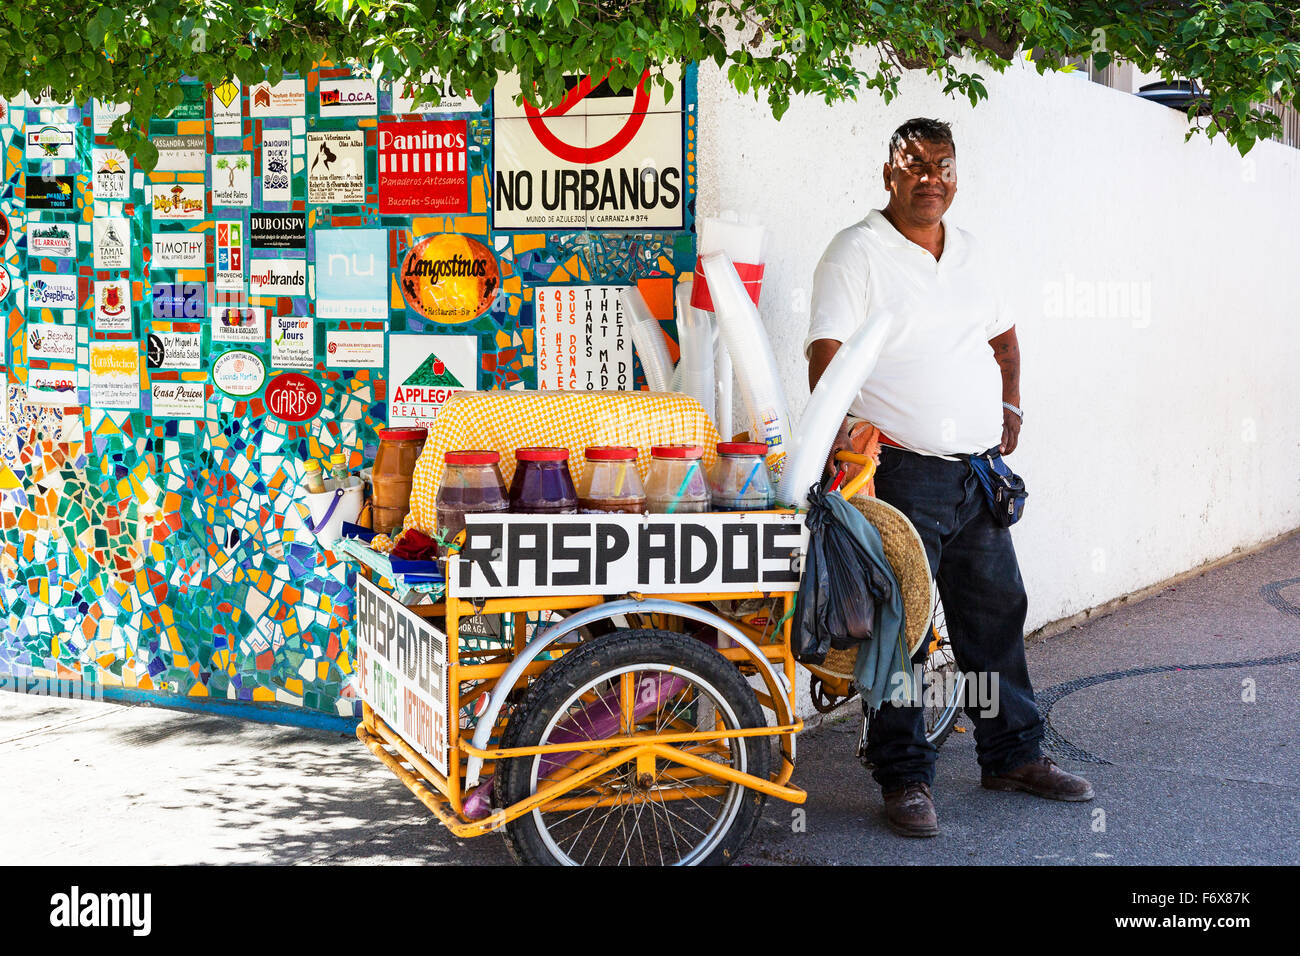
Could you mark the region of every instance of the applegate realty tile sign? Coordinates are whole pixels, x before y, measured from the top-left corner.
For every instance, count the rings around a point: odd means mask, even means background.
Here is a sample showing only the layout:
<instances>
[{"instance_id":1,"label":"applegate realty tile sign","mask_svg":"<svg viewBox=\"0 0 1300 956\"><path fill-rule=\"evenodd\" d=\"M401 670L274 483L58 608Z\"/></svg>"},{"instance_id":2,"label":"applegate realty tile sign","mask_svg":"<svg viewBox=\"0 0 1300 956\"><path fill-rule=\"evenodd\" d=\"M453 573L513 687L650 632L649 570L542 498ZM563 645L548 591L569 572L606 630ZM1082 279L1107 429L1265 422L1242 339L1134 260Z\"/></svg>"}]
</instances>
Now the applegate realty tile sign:
<instances>
[{"instance_id":1,"label":"applegate realty tile sign","mask_svg":"<svg viewBox=\"0 0 1300 956\"><path fill-rule=\"evenodd\" d=\"M494 97L494 227L498 229L683 229L687 187L684 179L683 117L680 70L664 68L675 92L666 100L662 87L651 88L647 72L637 89L615 92L599 79L566 77L569 93L559 105L543 111L525 100L521 106L513 101L519 90L517 74L502 77Z\"/></svg>"},{"instance_id":2,"label":"applegate realty tile sign","mask_svg":"<svg viewBox=\"0 0 1300 956\"><path fill-rule=\"evenodd\" d=\"M594 594L786 591L797 589L808 532L801 515L752 512L748 514L559 515L487 514L466 515L466 541L448 574L452 596L478 599L544 594Z\"/></svg>"}]
</instances>

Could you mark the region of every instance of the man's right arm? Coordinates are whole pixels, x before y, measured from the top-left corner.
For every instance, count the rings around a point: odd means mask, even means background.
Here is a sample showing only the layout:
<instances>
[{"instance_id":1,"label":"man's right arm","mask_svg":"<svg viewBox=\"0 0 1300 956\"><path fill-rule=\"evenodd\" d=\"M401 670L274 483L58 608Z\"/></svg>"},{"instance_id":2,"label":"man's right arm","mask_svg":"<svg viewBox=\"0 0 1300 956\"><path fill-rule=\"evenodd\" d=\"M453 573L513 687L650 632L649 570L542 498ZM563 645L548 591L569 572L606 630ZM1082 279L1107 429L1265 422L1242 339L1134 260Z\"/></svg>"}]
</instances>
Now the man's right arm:
<instances>
[{"instance_id":1,"label":"man's right arm","mask_svg":"<svg viewBox=\"0 0 1300 956\"><path fill-rule=\"evenodd\" d=\"M810 344L808 352L809 370L808 375L810 392L814 390L823 374L842 344L840 340L822 338L814 341Z\"/></svg>"}]
</instances>

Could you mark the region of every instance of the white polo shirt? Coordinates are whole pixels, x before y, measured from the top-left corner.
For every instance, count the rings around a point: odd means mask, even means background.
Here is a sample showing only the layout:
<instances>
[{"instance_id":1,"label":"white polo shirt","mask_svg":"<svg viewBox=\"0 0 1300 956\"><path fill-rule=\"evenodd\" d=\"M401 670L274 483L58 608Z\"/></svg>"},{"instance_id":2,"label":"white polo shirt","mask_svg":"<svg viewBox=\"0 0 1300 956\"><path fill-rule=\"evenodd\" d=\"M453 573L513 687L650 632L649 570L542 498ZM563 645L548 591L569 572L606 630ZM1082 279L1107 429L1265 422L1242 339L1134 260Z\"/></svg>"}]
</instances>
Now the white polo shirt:
<instances>
[{"instance_id":1,"label":"white polo shirt","mask_svg":"<svg viewBox=\"0 0 1300 956\"><path fill-rule=\"evenodd\" d=\"M860 222L835 235L815 270L810 327L804 348L805 356L818 338L843 341L882 308L896 317L878 361L849 410L851 415L873 422L890 439L915 452L943 457L981 452L1000 444L1002 433L1002 380L989 340L1015 325L1004 306L995 274L970 234L944 220L945 242L940 260L899 233L877 209Z\"/></svg>"}]
</instances>

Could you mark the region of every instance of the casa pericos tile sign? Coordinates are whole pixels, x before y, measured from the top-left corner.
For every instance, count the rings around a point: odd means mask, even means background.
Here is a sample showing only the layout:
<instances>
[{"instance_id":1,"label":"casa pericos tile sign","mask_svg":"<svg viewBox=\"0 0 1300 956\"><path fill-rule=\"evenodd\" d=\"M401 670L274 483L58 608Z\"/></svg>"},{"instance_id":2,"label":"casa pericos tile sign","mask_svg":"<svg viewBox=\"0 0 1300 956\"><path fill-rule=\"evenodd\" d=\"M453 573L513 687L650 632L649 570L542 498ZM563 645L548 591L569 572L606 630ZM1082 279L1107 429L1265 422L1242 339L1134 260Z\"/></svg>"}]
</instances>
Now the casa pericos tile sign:
<instances>
[{"instance_id":1,"label":"casa pericos tile sign","mask_svg":"<svg viewBox=\"0 0 1300 956\"><path fill-rule=\"evenodd\" d=\"M143 130L159 159L147 173L109 137L129 103L56 103L51 96L20 95L0 107L0 141L11 161L8 190L0 190L0 297L9 340L0 354L10 440L0 451L0 545L13 559L0 569L0 679L16 665L120 687L121 693L314 711L316 719L356 719L365 669L379 703L393 703L381 654L402 646L397 630L361 648L356 574L302 528L304 462L342 452L353 470L374 460L381 428L435 424L448 399L466 390L636 388L645 383L619 307L617 289L638 283L655 309L672 301L674 283L694 266L695 72L690 65L674 75L671 98L648 86L615 94L597 79L568 78L569 96L554 110L514 105L517 82L506 76L485 104L437 77L423 77L435 104L403 79L333 65L272 82L185 83L178 111ZM436 757L449 715L416 678L423 704L412 733ZM51 555L59 557L58 587L51 586ZM675 335L672 316L663 308L664 334Z\"/></svg>"}]
</instances>

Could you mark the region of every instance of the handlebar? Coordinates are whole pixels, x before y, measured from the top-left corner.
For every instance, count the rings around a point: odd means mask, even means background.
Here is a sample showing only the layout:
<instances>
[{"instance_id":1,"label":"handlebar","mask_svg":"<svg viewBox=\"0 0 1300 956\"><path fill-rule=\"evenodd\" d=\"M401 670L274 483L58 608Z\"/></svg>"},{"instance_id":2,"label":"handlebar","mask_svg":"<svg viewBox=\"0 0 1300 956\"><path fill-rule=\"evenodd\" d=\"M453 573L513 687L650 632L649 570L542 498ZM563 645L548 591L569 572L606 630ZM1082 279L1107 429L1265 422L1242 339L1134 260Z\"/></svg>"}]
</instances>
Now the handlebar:
<instances>
[{"instance_id":1,"label":"handlebar","mask_svg":"<svg viewBox=\"0 0 1300 956\"><path fill-rule=\"evenodd\" d=\"M858 475L844 484L839 490L842 495L846 500L852 497L862 490L873 477L876 466L872 457L846 451L840 451L835 456L836 460L857 464L863 466Z\"/></svg>"}]
</instances>

